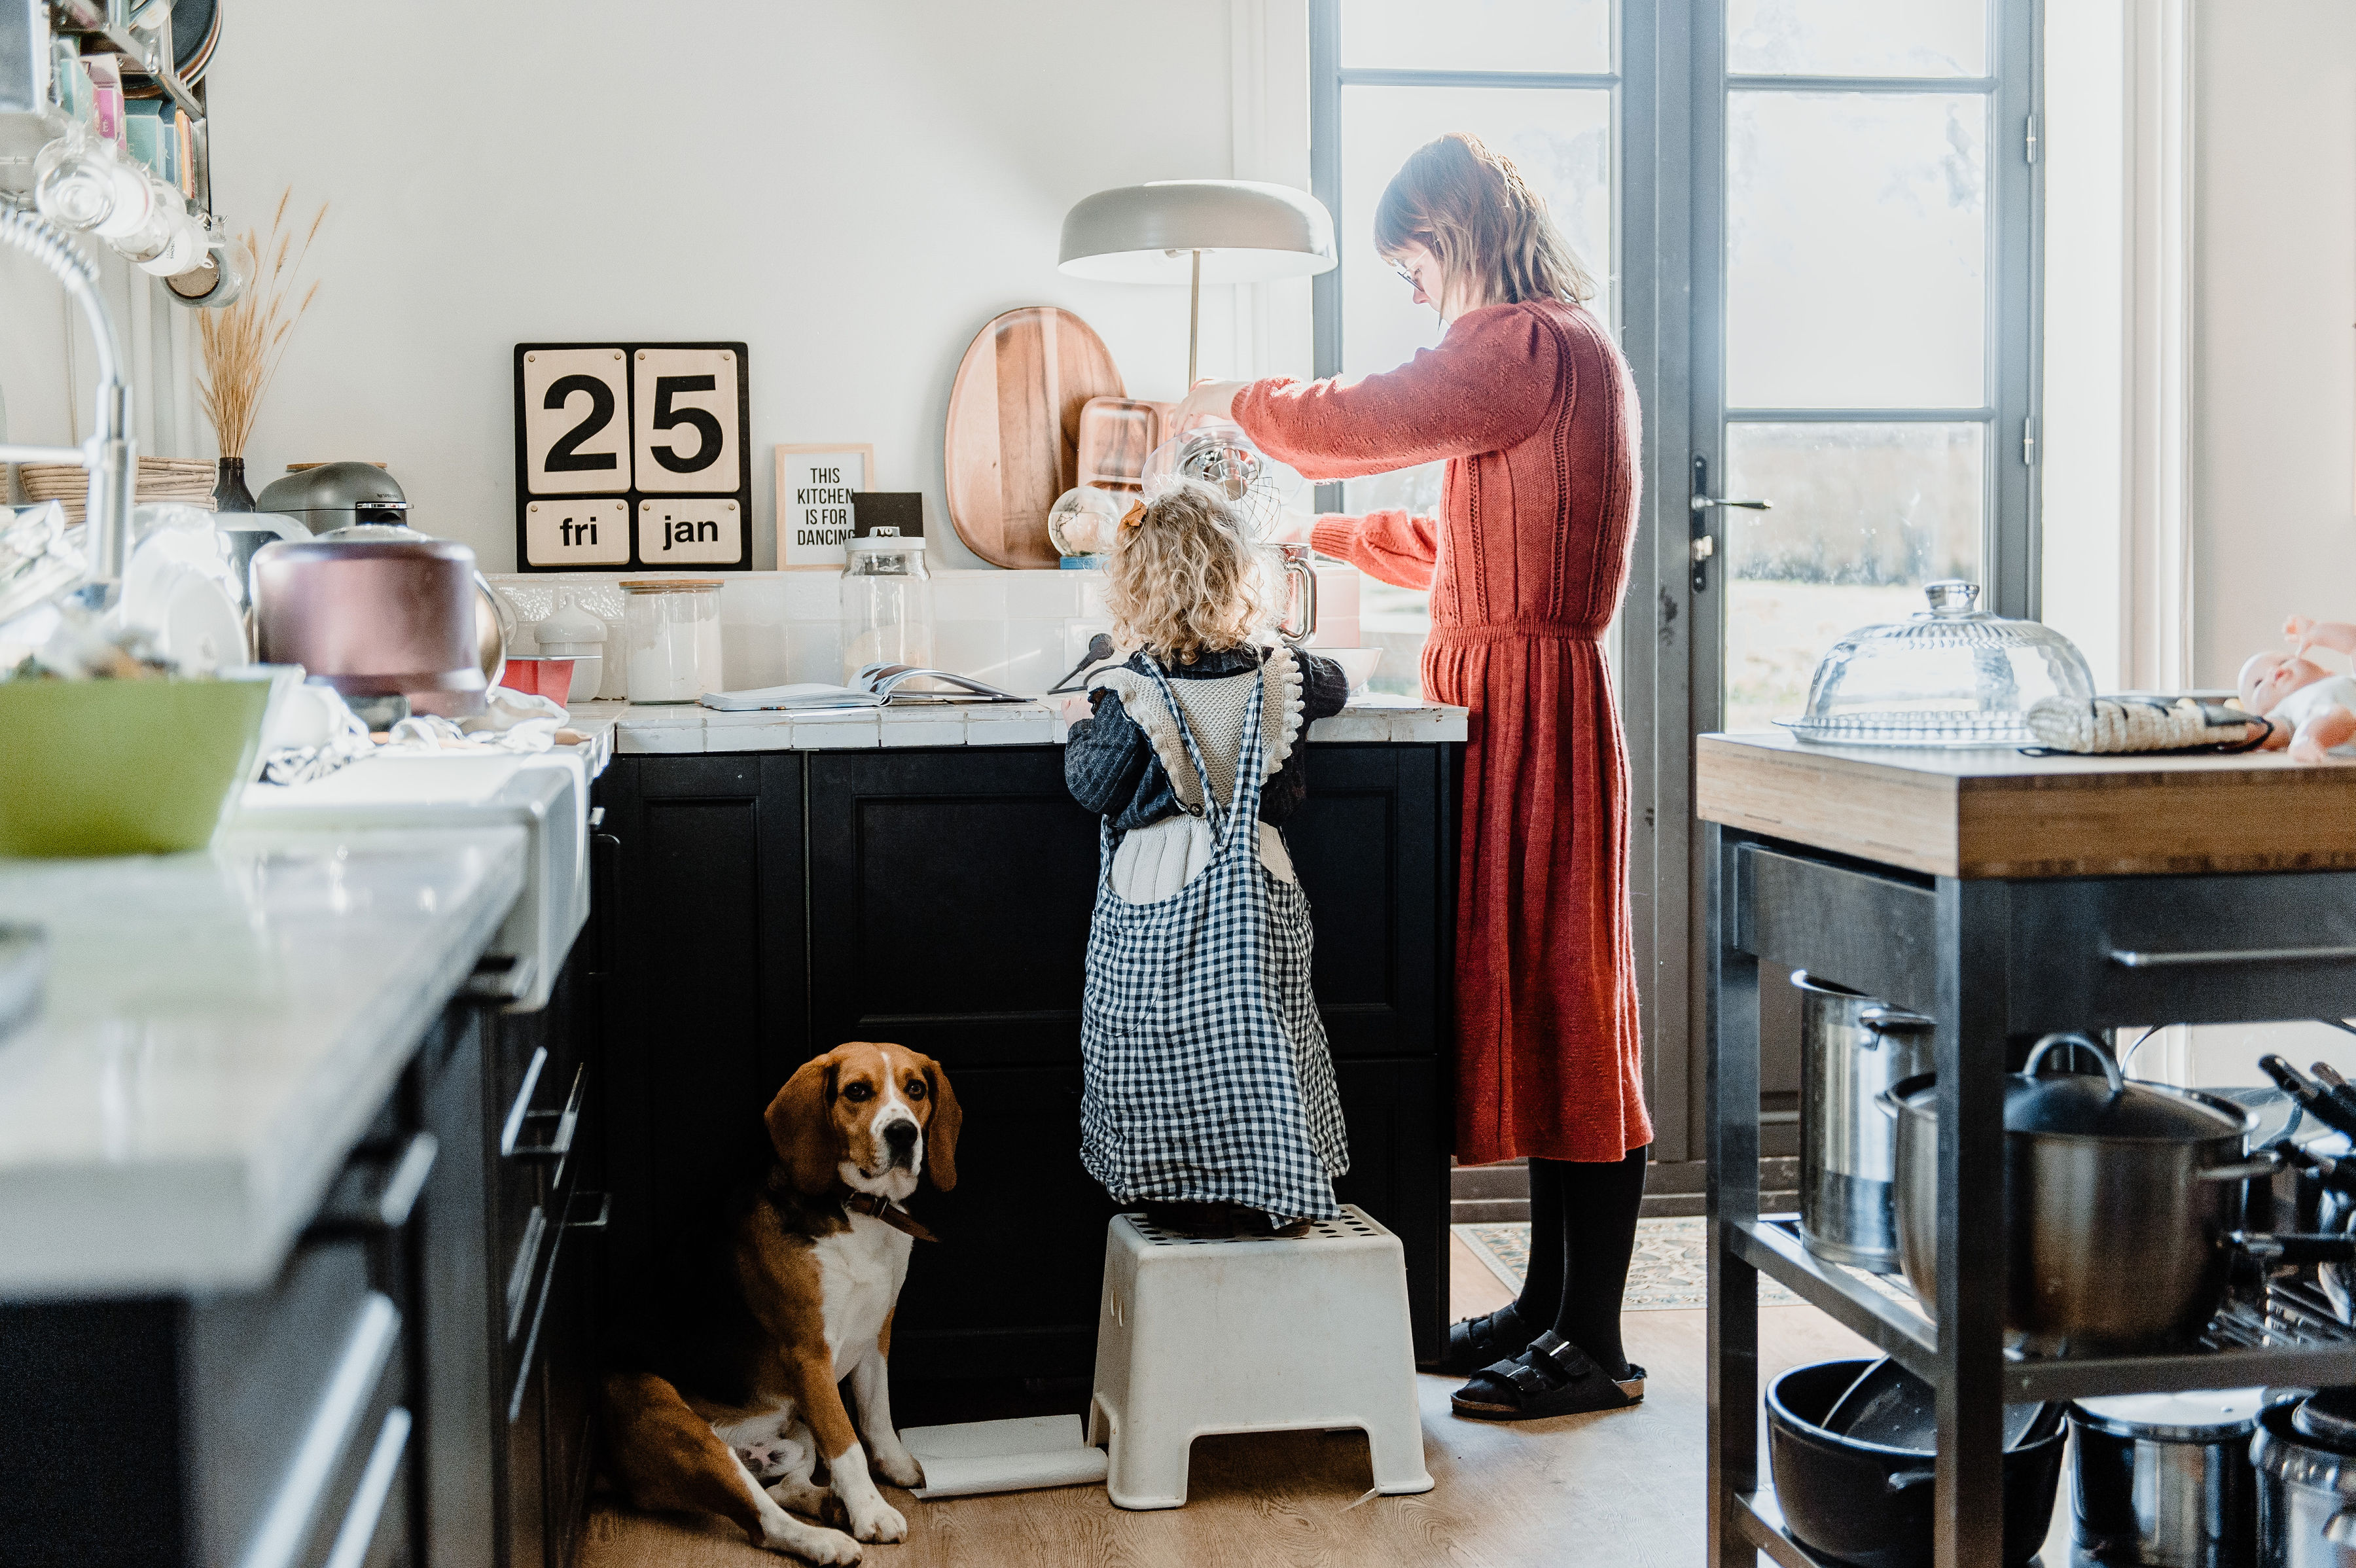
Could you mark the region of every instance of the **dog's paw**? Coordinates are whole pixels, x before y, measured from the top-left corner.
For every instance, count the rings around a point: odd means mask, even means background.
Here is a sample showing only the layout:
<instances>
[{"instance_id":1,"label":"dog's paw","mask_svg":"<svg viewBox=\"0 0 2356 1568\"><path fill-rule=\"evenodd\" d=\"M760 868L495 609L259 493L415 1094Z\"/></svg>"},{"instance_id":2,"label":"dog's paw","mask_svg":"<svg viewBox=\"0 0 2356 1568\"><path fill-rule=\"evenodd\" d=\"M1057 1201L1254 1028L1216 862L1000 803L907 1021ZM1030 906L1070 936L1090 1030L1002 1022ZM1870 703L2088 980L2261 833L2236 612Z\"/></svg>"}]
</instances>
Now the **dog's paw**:
<instances>
[{"instance_id":1,"label":"dog's paw","mask_svg":"<svg viewBox=\"0 0 2356 1568\"><path fill-rule=\"evenodd\" d=\"M768 1533L762 1541L766 1548L817 1564L833 1568L860 1563L864 1554L860 1543L838 1530L805 1525L795 1520L788 1530Z\"/></svg>"},{"instance_id":2,"label":"dog's paw","mask_svg":"<svg viewBox=\"0 0 2356 1568\"><path fill-rule=\"evenodd\" d=\"M871 1452L872 1467L875 1474L901 1487L914 1489L924 1485L924 1474L921 1463L903 1445L895 1441L887 1445L876 1445Z\"/></svg>"},{"instance_id":3,"label":"dog's paw","mask_svg":"<svg viewBox=\"0 0 2356 1568\"><path fill-rule=\"evenodd\" d=\"M851 1532L862 1541L877 1542L897 1542L905 1540L907 1530L906 1519L895 1509L877 1498L865 1505L845 1503L851 1511Z\"/></svg>"}]
</instances>

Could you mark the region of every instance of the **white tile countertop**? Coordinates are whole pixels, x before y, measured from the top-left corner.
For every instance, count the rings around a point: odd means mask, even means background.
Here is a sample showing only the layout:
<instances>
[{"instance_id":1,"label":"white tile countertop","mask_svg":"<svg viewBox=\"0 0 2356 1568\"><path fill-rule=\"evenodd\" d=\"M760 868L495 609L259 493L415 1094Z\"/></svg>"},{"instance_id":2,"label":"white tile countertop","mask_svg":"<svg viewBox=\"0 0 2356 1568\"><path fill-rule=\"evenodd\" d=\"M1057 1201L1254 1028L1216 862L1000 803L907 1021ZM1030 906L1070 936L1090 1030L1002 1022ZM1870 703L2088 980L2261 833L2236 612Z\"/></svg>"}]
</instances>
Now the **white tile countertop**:
<instances>
[{"instance_id":1,"label":"white tile countertop","mask_svg":"<svg viewBox=\"0 0 2356 1568\"><path fill-rule=\"evenodd\" d=\"M45 1013L0 1044L0 1299L240 1290L269 1280L446 1000L461 987L522 886L526 844L519 826L466 831L232 832L209 854L0 863L0 920L44 926L52 951Z\"/></svg>"},{"instance_id":2,"label":"white tile countertop","mask_svg":"<svg viewBox=\"0 0 2356 1568\"><path fill-rule=\"evenodd\" d=\"M570 726L586 735L612 726L615 751L622 755L1062 744L1071 719L1087 713L1084 693L1014 703L892 707L867 711L721 713L694 704L637 704L603 702L577 703L571 710ZM1310 742L1435 744L1467 739L1467 710L1378 693L1361 693L1342 713L1310 726Z\"/></svg>"}]
</instances>

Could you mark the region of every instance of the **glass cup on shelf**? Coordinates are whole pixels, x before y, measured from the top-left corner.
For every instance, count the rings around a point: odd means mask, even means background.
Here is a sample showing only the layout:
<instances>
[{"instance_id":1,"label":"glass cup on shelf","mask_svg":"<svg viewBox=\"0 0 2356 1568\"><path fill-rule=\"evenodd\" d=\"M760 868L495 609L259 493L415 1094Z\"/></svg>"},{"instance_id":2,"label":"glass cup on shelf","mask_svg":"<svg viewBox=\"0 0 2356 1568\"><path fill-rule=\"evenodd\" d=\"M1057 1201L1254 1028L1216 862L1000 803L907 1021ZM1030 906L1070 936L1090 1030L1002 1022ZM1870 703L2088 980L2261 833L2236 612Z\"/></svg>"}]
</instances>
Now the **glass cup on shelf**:
<instances>
[{"instance_id":1,"label":"glass cup on shelf","mask_svg":"<svg viewBox=\"0 0 2356 1568\"><path fill-rule=\"evenodd\" d=\"M63 226L78 231L91 230L109 217L116 201L115 162L104 144L84 134L79 126L70 126L65 134L44 145L35 159L34 191L36 209Z\"/></svg>"}]
</instances>

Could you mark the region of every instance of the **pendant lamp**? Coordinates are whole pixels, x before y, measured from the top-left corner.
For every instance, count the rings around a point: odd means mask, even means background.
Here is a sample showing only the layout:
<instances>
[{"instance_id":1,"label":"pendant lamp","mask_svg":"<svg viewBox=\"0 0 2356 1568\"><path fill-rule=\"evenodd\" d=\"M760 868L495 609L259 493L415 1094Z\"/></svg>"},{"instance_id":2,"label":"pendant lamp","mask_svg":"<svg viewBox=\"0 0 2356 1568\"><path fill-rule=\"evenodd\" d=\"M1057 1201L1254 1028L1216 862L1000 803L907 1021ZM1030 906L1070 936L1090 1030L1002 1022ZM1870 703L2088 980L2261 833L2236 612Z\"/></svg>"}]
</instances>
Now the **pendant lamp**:
<instances>
[{"instance_id":1,"label":"pendant lamp","mask_svg":"<svg viewBox=\"0 0 2356 1568\"><path fill-rule=\"evenodd\" d=\"M1278 184L1233 180L1171 180L1099 191L1073 206L1062 225L1059 266L1064 274L1089 280L1190 285L1188 388L1196 381L1201 286L1205 284L1253 283L1323 273L1335 266L1332 218L1320 200L1302 191Z\"/></svg>"}]
</instances>

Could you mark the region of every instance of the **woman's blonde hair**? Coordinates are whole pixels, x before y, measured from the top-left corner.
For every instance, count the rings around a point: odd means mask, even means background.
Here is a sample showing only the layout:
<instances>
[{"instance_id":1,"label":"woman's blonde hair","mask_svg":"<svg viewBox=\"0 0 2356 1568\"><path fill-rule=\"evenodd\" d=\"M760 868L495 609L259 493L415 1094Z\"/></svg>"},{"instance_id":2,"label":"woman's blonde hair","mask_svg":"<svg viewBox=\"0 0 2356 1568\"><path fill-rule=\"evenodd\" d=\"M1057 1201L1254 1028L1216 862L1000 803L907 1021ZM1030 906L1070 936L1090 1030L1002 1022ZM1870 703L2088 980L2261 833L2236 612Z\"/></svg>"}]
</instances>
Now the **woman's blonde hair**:
<instances>
[{"instance_id":1,"label":"woman's blonde hair","mask_svg":"<svg viewBox=\"0 0 2356 1568\"><path fill-rule=\"evenodd\" d=\"M1193 663L1200 653L1242 646L1268 622L1260 548L1247 537L1241 518L1215 488L1186 478L1130 511L1117 529L1106 568L1106 604L1120 640L1137 642L1163 662Z\"/></svg>"},{"instance_id":2,"label":"woman's blonde hair","mask_svg":"<svg viewBox=\"0 0 2356 1568\"><path fill-rule=\"evenodd\" d=\"M1413 242L1432 251L1447 280L1469 279L1482 289L1483 304L1519 303L1546 297L1580 303L1595 295L1597 286L1547 213L1546 206L1507 156L1489 149L1475 134L1459 132L1440 136L1414 152L1385 189L1375 212L1374 235L1377 251L1394 256Z\"/></svg>"}]
</instances>

